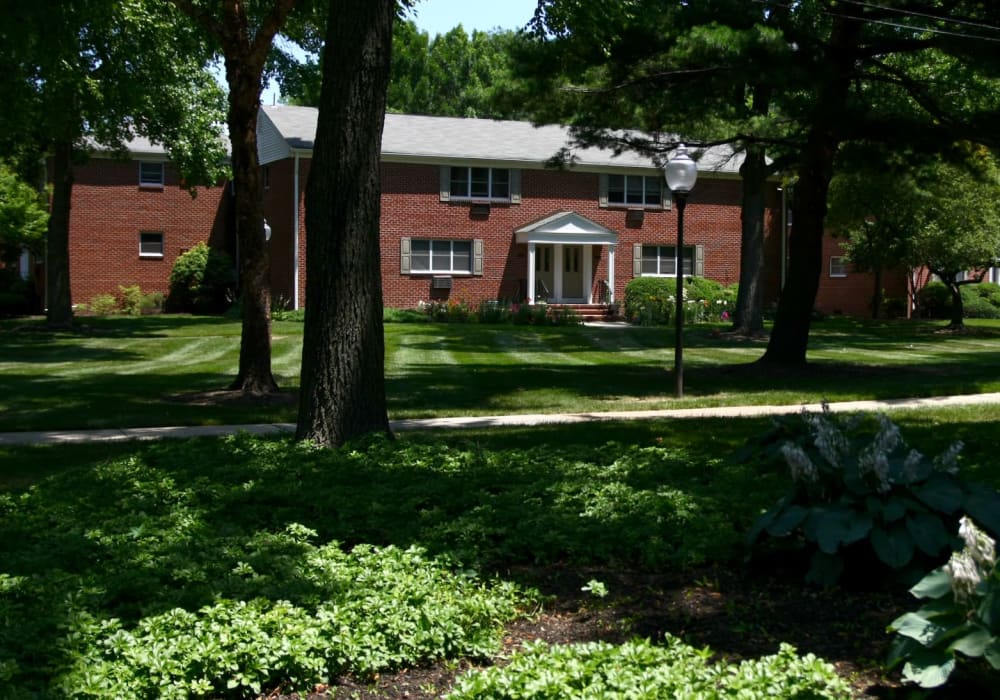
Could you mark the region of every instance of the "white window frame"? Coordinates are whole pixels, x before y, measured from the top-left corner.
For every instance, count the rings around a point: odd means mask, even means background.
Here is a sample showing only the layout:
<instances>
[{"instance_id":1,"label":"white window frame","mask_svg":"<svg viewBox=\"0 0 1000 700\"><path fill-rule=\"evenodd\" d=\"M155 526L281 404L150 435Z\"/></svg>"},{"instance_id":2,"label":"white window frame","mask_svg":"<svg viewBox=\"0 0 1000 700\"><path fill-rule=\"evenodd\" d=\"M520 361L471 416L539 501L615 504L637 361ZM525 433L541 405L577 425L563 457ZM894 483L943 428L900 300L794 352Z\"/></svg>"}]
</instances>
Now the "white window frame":
<instances>
[{"instance_id":1,"label":"white window frame","mask_svg":"<svg viewBox=\"0 0 1000 700\"><path fill-rule=\"evenodd\" d=\"M676 261L676 245L642 244L642 268L641 277L676 277L676 271L664 272L665 266L675 267ZM684 276L694 276L696 251L696 246L684 246L684 255L681 263ZM657 272L645 272L646 250L656 248ZM662 253L667 250L671 251L667 256Z\"/></svg>"},{"instance_id":2,"label":"white window frame","mask_svg":"<svg viewBox=\"0 0 1000 700\"><path fill-rule=\"evenodd\" d=\"M829 262L829 277L834 278L846 278L848 275L848 263L845 256L841 255L834 256L831 256Z\"/></svg>"},{"instance_id":3,"label":"white window frame","mask_svg":"<svg viewBox=\"0 0 1000 700\"><path fill-rule=\"evenodd\" d=\"M139 161L139 186L143 188L151 188L162 189L165 185L165 163L156 161ZM158 170L156 177L152 177L152 173L143 171L151 167L156 167Z\"/></svg>"},{"instance_id":4,"label":"white window frame","mask_svg":"<svg viewBox=\"0 0 1000 700\"><path fill-rule=\"evenodd\" d=\"M512 202L511 194L513 177L511 169L479 166L451 166L449 175L450 201L457 201ZM486 183L488 195L474 195L472 190L473 180L473 173L477 170L486 170ZM500 183L495 183L495 174L503 172L506 176L506 195L494 196L494 185ZM456 185L464 185L464 191L456 191Z\"/></svg>"},{"instance_id":5,"label":"white window frame","mask_svg":"<svg viewBox=\"0 0 1000 700\"><path fill-rule=\"evenodd\" d=\"M413 238L410 244L410 274L417 275L458 275L469 276L473 275L474 255L474 244L472 240L460 239L456 240L436 239L419 239ZM464 268L455 268L455 244L464 244L468 246L468 266ZM449 264L447 268L434 268L435 254L434 248L448 246L448 256ZM416 250L423 245L427 246L426 254L428 265L428 269L416 269L415 262L425 254ZM442 255L442 251L437 253L438 257Z\"/></svg>"},{"instance_id":6,"label":"white window frame","mask_svg":"<svg viewBox=\"0 0 1000 700\"><path fill-rule=\"evenodd\" d=\"M610 174L606 177L608 182L607 197L608 207L641 208L646 209L650 208L663 209L663 191L665 184L660 176L616 174ZM629 183L638 179L641 180L642 202L629 202ZM620 177L622 186L621 193L622 201L616 201L612 199L612 194L615 190L612 182ZM652 195L651 190L648 186L650 181L655 182L657 186L654 198Z\"/></svg>"},{"instance_id":7,"label":"white window frame","mask_svg":"<svg viewBox=\"0 0 1000 700\"><path fill-rule=\"evenodd\" d=\"M139 258L146 258L162 259L164 257L165 241L165 236L163 232L155 231L139 231ZM159 252L153 252L146 249L146 242L143 237L158 236L159 240Z\"/></svg>"}]
</instances>

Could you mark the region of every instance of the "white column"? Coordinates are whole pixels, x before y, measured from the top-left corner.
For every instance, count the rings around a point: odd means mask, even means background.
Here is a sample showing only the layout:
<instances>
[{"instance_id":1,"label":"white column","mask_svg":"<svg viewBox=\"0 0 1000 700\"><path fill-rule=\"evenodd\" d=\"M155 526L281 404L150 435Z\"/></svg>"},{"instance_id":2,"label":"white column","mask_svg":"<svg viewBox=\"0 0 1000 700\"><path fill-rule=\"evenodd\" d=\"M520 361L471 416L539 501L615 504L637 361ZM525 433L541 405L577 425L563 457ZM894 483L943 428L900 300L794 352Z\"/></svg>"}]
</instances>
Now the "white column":
<instances>
[{"instance_id":1,"label":"white column","mask_svg":"<svg viewBox=\"0 0 1000 700\"><path fill-rule=\"evenodd\" d=\"M583 269L583 287L585 295L585 303L589 304L593 304L593 281L592 256L593 246L589 244L583 244L583 251L582 261Z\"/></svg>"},{"instance_id":2,"label":"white column","mask_svg":"<svg viewBox=\"0 0 1000 700\"><path fill-rule=\"evenodd\" d=\"M609 295L611 303L615 301L615 269L616 245L612 244L608 246L608 275Z\"/></svg>"},{"instance_id":3,"label":"white column","mask_svg":"<svg viewBox=\"0 0 1000 700\"><path fill-rule=\"evenodd\" d=\"M528 243L528 266L527 289L528 303L532 305L535 303L535 289L536 281L535 277L536 263L536 243Z\"/></svg>"},{"instance_id":4,"label":"white column","mask_svg":"<svg viewBox=\"0 0 1000 700\"><path fill-rule=\"evenodd\" d=\"M565 261L563 260L564 248L563 244L555 244L553 247L553 288L552 293L556 301L562 301L564 297L563 290L563 273Z\"/></svg>"}]
</instances>

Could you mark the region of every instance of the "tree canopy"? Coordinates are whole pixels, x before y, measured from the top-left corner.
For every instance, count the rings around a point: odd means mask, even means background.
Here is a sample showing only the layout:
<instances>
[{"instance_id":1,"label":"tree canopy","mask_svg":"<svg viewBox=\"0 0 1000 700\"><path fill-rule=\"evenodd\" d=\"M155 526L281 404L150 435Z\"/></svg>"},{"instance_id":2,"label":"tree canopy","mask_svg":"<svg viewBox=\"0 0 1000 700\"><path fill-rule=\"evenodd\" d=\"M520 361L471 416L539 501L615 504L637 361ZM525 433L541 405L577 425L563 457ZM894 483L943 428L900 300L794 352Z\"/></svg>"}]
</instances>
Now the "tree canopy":
<instances>
[{"instance_id":1,"label":"tree canopy","mask_svg":"<svg viewBox=\"0 0 1000 700\"><path fill-rule=\"evenodd\" d=\"M170 6L155 2L98 0L52 3L25 3L3 0L0 4L0 54L5 58L0 88L7 101L0 119L0 152L21 159L51 156L52 200L47 235L46 281L49 325L66 326L73 321L69 283L69 211L75 165L96 147L125 154L128 139L143 135L166 146L189 184L213 183L221 173L225 153L220 137L219 120L222 94L212 76L205 70L204 56L192 32L184 29Z\"/></svg>"},{"instance_id":2,"label":"tree canopy","mask_svg":"<svg viewBox=\"0 0 1000 700\"><path fill-rule=\"evenodd\" d=\"M788 275L764 361L776 364L805 363L810 321L819 281L828 189L835 157L845 143L879 143L893 149L936 150L962 139L996 144L998 100L996 70L985 68L1000 36L995 9L982 3L955 0L913 0L904 4L811 0L792 4L777 1L691 0L665 3L654 0L619 0L596 4L578 0L543 0L536 14L533 65L544 80L535 84L536 119L573 123L581 140L660 152L675 143L677 132L702 145L724 142L765 146L773 164L796 174ZM622 139L616 129L635 127L654 134L655 139Z\"/></svg>"},{"instance_id":3,"label":"tree canopy","mask_svg":"<svg viewBox=\"0 0 1000 700\"><path fill-rule=\"evenodd\" d=\"M460 24L445 34L433 36L419 29L414 21L397 17L393 25L391 78L387 98L387 111L399 113L440 116L498 118L509 118L518 114L518 108L498 100L498 94L511 82L510 49L518 36L512 31L492 32L473 31L470 35ZM322 69L320 50L324 43L315 30L323 12L316 12L309 20L295 22L289 29L289 37L308 54L303 62L286 51L278 51L273 60L284 97L293 103L314 106L319 104Z\"/></svg>"},{"instance_id":4,"label":"tree canopy","mask_svg":"<svg viewBox=\"0 0 1000 700\"><path fill-rule=\"evenodd\" d=\"M38 189L23 181L14 170L0 162L0 266L13 264L25 249L37 254L41 252L48 221L48 214L46 203Z\"/></svg>"}]
</instances>

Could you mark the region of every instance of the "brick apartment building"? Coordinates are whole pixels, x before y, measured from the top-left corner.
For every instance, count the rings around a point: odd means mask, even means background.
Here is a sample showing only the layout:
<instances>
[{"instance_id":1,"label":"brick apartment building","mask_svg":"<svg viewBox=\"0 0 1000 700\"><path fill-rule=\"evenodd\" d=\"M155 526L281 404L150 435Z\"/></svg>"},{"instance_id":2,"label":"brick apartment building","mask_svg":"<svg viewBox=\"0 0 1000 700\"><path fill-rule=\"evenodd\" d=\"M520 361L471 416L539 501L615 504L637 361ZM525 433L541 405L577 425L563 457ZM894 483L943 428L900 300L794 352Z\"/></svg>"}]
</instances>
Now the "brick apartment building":
<instances>
[{"instance_id":1,"label":"brick apartment building","mask_svg":"<svg viewBox=\"0 0 1000 700\"><path fill-rule=\"evenodd\" d=\"M388 114L383 135L381 245L384 305L405 308L429 300L461 300L472 304L491 299L593 303L622 298L627 281L639 275L674 276L677 217L660 169L647 157L598 149L570 149L568 165L560 170L545 163L568 147L566 129L556 126L534 127L528 123ZM172 264L181 253L202 240L237 257L230 187L197 188L194 198L183 189L162 148L137 139L126 163L96 156L78 171L73 194L70 227L71 289L74 303L85 303L98 294L117 293L119 285L138 285L145 291L166 291ZM305 306L305 186L310 168L317 109L275 105L261 109L257 131L265 186L262 208L271 231L269 251L275 303L294 309ZM684 271L729 284L739 281L741 222L740 155L720 147L700 155L698 180L685 211ZM869 275L857 275L841 265L835 241L826 248L818 309L865 315L871 286ZM777 299L784 271L786 214L781 190L775 182L767 193L764 284L766 301Z\"/></svg>"}]
</instances>

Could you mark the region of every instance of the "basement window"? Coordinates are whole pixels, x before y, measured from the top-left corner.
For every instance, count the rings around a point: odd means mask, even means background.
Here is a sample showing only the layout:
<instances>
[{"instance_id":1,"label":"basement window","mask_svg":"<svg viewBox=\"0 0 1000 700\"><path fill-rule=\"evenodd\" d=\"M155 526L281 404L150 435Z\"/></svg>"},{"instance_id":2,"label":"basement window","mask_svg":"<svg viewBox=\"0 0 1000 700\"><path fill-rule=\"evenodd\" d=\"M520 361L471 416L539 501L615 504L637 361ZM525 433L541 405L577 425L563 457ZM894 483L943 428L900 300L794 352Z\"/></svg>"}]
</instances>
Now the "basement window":
<instances>
[{"instance_id":1,"label":"basement window","mask_svg":"<svg viewBox=\"0 0 1000 700\"><path fill-rule=\"evenodd\" d=\"M164 254L164 234L161 232L140 232L139 237L139 254L141 258L162 258Z\"/></svg>"}]
</instances>

